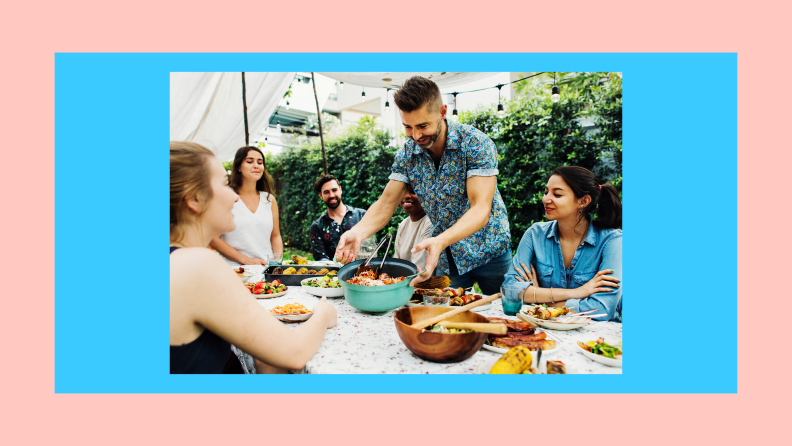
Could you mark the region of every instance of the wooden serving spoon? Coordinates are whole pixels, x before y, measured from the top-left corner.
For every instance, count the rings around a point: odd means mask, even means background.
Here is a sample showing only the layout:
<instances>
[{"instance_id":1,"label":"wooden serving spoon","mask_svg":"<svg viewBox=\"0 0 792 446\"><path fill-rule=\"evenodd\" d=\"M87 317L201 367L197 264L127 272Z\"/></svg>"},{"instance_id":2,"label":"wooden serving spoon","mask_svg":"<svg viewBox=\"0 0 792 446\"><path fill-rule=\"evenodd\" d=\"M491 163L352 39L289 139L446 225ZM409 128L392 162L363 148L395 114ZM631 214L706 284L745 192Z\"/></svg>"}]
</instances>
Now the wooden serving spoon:
<instances>
[{"instance_id":1,"label":"wooden serving spoon","mask_svg":"<svg viewBox=\"0 0 792 446\"><path fill-rule=\"evenodd\" d=\"M437 323L447 328L464 329L480 332L504 335L507 333L507 326L504 324L478 323L471 323L451 322L443 320Z\"/></svg>"},{"instance_id":2,"label":"wooden serving spoon","mask_svg":"<svg viewBox=\"0 0 792 446\"><path fill-rule=\"evenodd\" d=\"M411 325L411 327L419 330L435 324L458 314L469 311L471 309L501 298L501 293L497 293L453 310L434 317L417 322Z\"/></svg>"}]
</instances>

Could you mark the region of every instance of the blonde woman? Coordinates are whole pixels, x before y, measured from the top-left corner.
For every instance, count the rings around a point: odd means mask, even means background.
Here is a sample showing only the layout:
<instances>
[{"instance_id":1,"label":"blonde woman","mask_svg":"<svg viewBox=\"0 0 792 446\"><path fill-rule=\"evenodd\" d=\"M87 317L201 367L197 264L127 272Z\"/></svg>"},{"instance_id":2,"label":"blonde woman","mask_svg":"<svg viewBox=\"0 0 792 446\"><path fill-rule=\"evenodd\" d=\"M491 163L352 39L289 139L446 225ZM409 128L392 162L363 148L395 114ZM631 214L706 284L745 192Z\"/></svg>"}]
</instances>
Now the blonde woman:
<instances>
[{"instance_id":1,"label":"blonde woman","mask_svg":"<svg viewBox=\"0 0 792 446\"><path fill-rule=\"evenodd\" d=\"M260 149L250 146L239 148L236 153L231 171L230 186L239 197L232 210L236 227L233 231L214 237L209 245L216 250L233 266L258 264L267 265L269 257L283 254L283 245L279 227L278 206L273 194L273 181L267 170L264 156Z\"/></svg>"},{"instance_id":2,"label":"blonde woman","mask_svg":"<svg viewBox=\"0 0 792 446\"><path fill-rule=\"evenodd\" d=\"M323 298L314 307L312 317L292 331L266 311L253 297L223 260L205 247L213 237L233 231L235 226L232 210L239 197L229 186L225 170L211 151L195 143L172 142L170 148L171 199L170 204L170 361L171 373L226 373L241 370L230 348L231 343L253 356L258 367L267 365L287 369L302 369L319 348L327 329L336 325L336 309Z\"/></svg>"}]
</instances>

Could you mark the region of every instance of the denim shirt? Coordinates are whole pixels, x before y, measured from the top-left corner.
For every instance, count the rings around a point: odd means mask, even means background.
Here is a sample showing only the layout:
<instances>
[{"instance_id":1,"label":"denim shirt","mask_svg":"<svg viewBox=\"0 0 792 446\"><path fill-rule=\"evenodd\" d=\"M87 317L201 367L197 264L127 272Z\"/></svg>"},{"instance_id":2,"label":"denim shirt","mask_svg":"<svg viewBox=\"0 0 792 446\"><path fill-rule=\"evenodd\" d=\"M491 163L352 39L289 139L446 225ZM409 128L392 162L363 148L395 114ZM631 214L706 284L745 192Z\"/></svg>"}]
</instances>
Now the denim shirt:
<instances>
[{"instance_id":1,"label":"denim shirt","mask_svg":"<svg viewBox=\"0 0 792 446\"><path fill-rule=\"evenodd\" d=\"M397 152L389 179L411 184L434 227L432 237L437 236L451 227L470 209L466 180L474 176L497 176L498 156L494 142L485 134L471 126L446 121L447 129L446 146L438 169L428 152L420 147L411 139ZM509 225L505 205L496 186L487 223L482 229L450 246L453 259L460 275L479 267L511 250ZM450 272L449 263L444 252L438 258L438 271Z\"/></svg>"},{"instance_id":2,"label":"denim shirt","mask_svg":"<svg viewBox=\"0 0 792 446\"><path fill-rule=\"evenodd\" d=\"M590 224L587 235L575 253L568 270L565 270L556 221L534 223L524 234L512 262L513 268L505 276L504 285L523 283L516 280L517 274L514 269L522 263L529 267L533 264L536 270L538 286L544 288L559 288L570 289L579 288L593 278L597 272L606 269L614 270L609 275L622 280L622 229L602 229ZM621 312L622 284L620 286L611 292L595 293L584 299L570 299L565 302L566 306L581 311L596 309L608 315L594 320L621 322Z\"/></svg>"}]
</instances>

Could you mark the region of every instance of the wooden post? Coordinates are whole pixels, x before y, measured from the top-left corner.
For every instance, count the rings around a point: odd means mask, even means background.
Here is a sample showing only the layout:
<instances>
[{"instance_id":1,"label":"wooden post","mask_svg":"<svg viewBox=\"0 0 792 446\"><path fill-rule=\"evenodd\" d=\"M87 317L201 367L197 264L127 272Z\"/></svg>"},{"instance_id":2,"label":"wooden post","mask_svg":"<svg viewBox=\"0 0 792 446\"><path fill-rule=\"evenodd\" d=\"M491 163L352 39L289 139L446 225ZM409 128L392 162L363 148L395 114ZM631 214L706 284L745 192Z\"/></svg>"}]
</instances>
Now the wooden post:
<instances>
[{"instance_id":1,"label":"wooden post","mask_svg":"<svg viewBox=\"0 0 792 446\"><path fill-rule=\"evenodd\" d=\"M322 149L324 174L328 174L327 158L326 157L325 146L323 138L323 132L321 116L321 111L320 106L318 101L318 97L316 89L314 74L315 73L311 72L312 76L312 81L316 104L319 129L321 145Z\"/></svg>"},{"instance_id":2,"label":"wooden post","mask_svg":"<svg viewBox=\"0 0 792 446\"><path fill-rule=\"evenodd\" d=\"M249 138L248 121L246 101L246 91L245 76L245 72L242 72L242 92L243 106L243 110L245 129L245 145L248 146L249 144Z\"/></svg>"}]
</instances>

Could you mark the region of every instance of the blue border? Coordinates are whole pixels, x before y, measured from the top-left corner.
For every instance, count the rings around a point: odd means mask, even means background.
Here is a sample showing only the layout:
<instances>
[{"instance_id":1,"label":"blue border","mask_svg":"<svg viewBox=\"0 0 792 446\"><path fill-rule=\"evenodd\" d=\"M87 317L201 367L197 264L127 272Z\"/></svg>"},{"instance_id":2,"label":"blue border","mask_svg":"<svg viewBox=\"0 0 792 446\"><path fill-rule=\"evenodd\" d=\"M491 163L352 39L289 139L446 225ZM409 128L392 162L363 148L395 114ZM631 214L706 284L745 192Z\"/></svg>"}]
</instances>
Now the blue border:
<instances>
[{"instance_id":1,"label":"blue border","mask_svg":"<svg viewBox=\"0 0 792 446\"><path fill-rule=\"evenodd\" d=\"M452 393L570 392L575 393L735 393L737 389L737 277L737 54L161 54L55 54L55 262L55 390L59 393ZM492 71L620 71L624 73L624 275L626 292L624 338L629 350L623 375L566 376L562 382L552 377L531 377L539 382L528 387L524 377L463 375L199 376L171 376L168 372L168 314L169 310L168 209L169 72L187 71L322 71L481 71L482 67ZM718 309L718 321L694 323L697 311Z\"/></svg>"}]
</instances>

